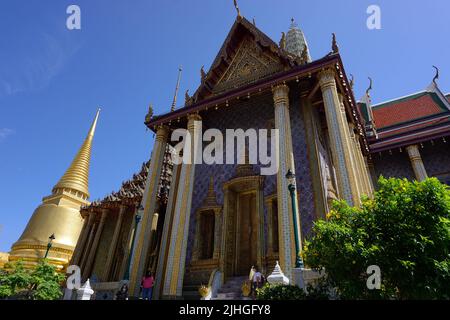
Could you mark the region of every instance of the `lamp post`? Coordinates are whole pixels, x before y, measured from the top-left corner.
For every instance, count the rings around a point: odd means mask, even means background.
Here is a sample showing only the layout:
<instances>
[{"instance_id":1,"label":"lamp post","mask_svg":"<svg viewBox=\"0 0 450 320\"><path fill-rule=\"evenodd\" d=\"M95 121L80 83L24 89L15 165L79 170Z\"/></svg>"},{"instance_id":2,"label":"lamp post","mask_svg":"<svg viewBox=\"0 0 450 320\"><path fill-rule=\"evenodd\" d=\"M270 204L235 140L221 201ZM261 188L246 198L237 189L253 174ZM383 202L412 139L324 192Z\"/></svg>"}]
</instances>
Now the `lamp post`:
<instances>
[{"instance_id":1,"label":"lamp post","mask_svg":"<svg viewBox=\"0 0 450 320\"><path fill-rule=\"evenodd\" d=\"M53 240L55 239L55 235L53 234L49 236L49 240L47 246L46 252L44 258L45 259L47 258L50 248L51 250Z\"/></svg>"},{"instance_id":2,"label":"lamp post","mask_svg":"<svg viewBox=\"0 0 450 320\"><path fill-rule=\"evenodd\" d=\"M134 250L135 238L136 238L137 230L138 225L141 219L141 215L138 212L144 209L142 205L138 205L137 208L137 212L135 216L135 226L129 254L128 259L126 271L124 276L124 280L129 280L130 276L130 271L132 255Z\"/></svg>"},{"instance_id":3,"label":"lamp post","mask_svg":"<svg viewBox=\"0 0 450 320\"><path fill-rule=\"evenodd\" d=\"M295 194L296 188L295 175L289 168L286 174L286 180L287 178L289 184L288 188L290 192L291 201L293 217L294 229L294 235L295 241L296 255L295 268L303 268L304 265L300 254L300 238L298 232L298 227L299 223L298 223L296 207L295 202Z\"/></svg>"}]
</instances>

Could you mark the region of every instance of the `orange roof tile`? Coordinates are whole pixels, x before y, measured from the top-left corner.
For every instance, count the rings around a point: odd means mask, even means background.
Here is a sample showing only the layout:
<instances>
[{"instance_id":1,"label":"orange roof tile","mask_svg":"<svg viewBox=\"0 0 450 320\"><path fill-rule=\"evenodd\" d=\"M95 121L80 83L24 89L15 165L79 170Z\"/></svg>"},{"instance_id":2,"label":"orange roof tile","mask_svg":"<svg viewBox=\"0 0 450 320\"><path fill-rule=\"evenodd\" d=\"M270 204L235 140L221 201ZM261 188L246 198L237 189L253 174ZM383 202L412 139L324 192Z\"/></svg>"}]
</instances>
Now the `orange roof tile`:
<instances>
[{"instance_id":1,"label":"orange roof tile","mask_svg":"<svg viewBox=\"0 0 450 320\"><path fill-rule=\"evenodd\" d=\"M439 114L446 111L438 102L437 97L434 93L426 92L422 92L404 98L381 104L373 107L373 114L376 126L380 129L430 116Z\"/></svg>"}]
</instances>

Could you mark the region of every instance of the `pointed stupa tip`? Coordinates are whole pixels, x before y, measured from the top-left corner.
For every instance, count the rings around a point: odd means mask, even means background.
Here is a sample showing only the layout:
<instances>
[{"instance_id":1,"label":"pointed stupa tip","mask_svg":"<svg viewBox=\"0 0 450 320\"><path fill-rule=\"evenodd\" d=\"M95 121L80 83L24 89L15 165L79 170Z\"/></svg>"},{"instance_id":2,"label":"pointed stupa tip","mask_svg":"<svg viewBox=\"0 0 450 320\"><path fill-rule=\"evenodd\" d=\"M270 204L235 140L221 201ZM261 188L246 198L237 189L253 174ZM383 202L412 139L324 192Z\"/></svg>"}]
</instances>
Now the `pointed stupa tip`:
<instances>
[{"instance_id":1,"label":"pointed stupa tip","mask_svg":"<svg viewBox=\"0 0 450 320\"><path fill-rule=\"evenodd\" d=\"M304 47L306 46L307 51L306 55L306 59L308 63L312 61L309 51L309 48L305 37L302 31L298 26L293 17L291 23L289 30L286 35L286 50L293 55L298 56L296 57L301 57L303 52Z\"/></svg>"},{"instance_id":2,"label":"pointed stupa tip","mask_svg":"<svg viewBox=\"0 0 450 320\"><path fill-rule=\"evenodd\" d=\"M101 108L98 109L89 131L83 143L70 166L56 185L54 186L53 191L57 189L67 189L80 192L84 195L86 199L89 198L88 186L89 170L92 144Z\"/></svg>"}]
</instances>

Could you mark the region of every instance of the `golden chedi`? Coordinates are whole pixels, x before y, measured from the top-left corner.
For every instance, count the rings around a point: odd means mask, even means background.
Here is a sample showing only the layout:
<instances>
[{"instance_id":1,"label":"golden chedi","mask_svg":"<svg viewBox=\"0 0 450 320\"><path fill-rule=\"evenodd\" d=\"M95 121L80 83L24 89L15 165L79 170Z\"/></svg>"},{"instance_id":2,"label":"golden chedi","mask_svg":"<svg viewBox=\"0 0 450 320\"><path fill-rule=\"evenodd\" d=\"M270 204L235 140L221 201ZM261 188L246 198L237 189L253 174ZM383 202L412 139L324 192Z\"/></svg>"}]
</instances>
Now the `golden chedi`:
<instances>
[{"instance_id":1,"label":"golden chedi","mask_svg":"<svg viewBox=\"0 0 450 320\"><path fill-rule=\"evenodd\" d=\"M21 259L28 268L36 265L39 260L45 256L50 235L54 235L55 238L47 255L48 260L62 271L70 261L83 225L83 220L80 214L80 206L89 204L88 180L92 143L99 114L99 109L85 140L68 169L53 189L51 195L44 197L42 203L34 212L19 240L13 244L9 259L10 263Z\"/></svg>"}]
</instances>

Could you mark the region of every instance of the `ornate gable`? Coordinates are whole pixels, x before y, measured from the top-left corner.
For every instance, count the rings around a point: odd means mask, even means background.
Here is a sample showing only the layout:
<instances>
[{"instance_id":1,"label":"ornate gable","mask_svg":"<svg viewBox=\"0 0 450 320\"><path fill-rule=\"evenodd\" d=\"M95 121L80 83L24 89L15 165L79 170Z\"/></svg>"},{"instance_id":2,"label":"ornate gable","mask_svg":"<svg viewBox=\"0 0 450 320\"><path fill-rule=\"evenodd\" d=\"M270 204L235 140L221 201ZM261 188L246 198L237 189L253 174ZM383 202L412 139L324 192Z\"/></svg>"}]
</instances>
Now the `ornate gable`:
<instances>
[{"instance_id":1,"label":"ornate gable","mask_svg":"<svg viewBox=\"0 0 450 320\"><path fill-rule=\"evenodd\" d=\"M255 82L266 77L289 68L297 63L296 59L286 51L282 49L266 35L250 22L244 18L238 17L230 31L211 67L207 73L202 75L202 81L191 102L197 102L213 95L220 94L232 89Z\"/></svg>"},{"instance_id":2,"label":"ornate gable","mask_svg":"<svg viewBox=\"0 0 450 320\"><path fill-rule=\"evenodd\" d=\"M215 95L230 89L254 82L267 76L283 70L285 66L281 63L279 58L269 52L265 52L251 37L246 37L240 44L232 62L212 90Z\"/></svg>"}]
</instances>

